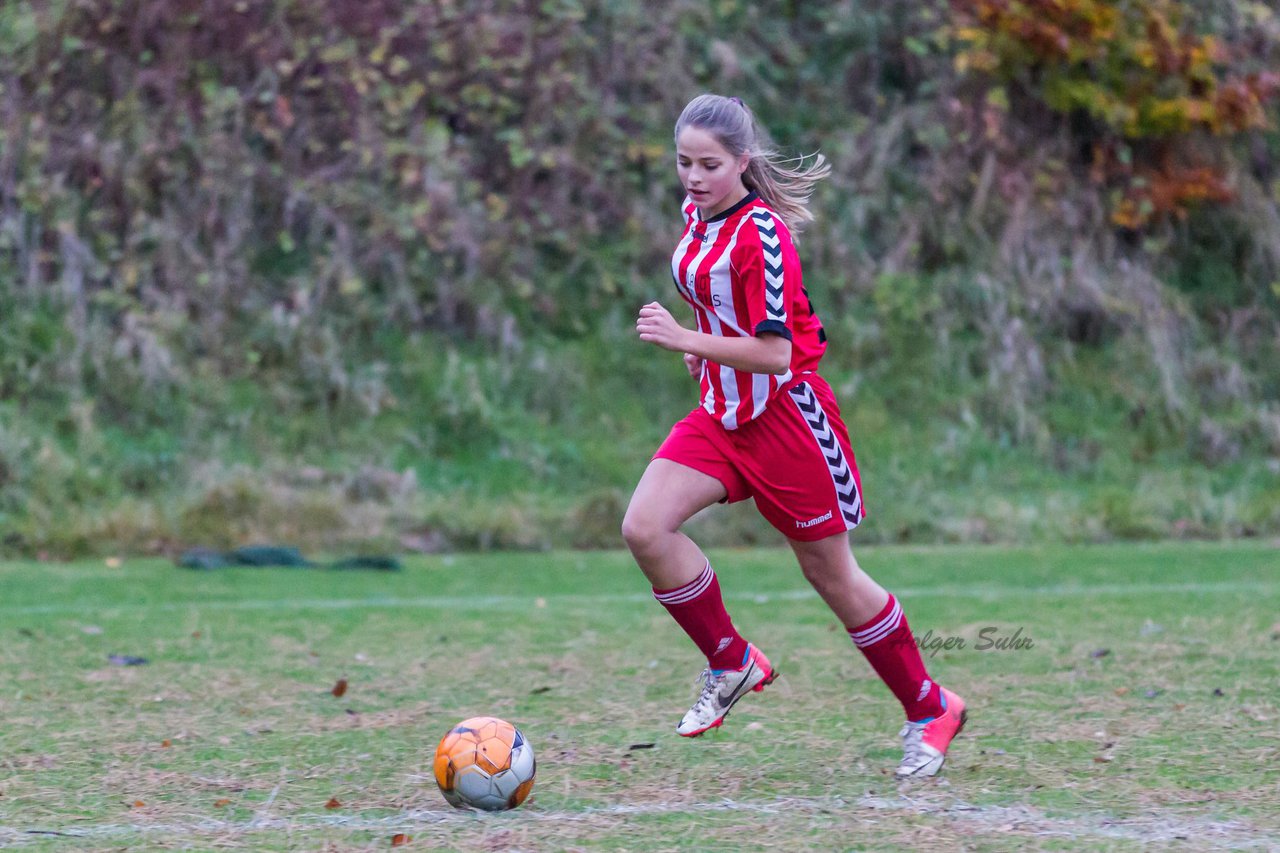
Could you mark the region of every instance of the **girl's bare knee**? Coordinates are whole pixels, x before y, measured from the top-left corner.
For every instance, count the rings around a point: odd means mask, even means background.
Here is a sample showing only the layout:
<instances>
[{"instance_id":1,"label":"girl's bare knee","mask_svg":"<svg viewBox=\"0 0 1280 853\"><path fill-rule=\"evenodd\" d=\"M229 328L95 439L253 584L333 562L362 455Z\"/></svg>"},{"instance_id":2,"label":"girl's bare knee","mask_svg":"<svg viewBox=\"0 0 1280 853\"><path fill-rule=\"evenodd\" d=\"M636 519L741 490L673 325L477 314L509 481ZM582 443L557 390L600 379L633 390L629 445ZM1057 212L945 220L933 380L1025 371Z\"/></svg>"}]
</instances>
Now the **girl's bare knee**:
<instances>
[{"instance_id":1,"label":"girl's bare knee","mask_svg":"<svg viewBox=\"0 0 1280 853\"><path fill-rule=\"evenodd\" d=\"M621 528L621 534L629 549L634 553L642 553L652 549L661 539L665 532L657 520L640 512L633 512L630 508L624 516Z\"/></svg>"},{"instance_id":2,"label":"girl's bare knee","mask_svg":"<svg viewBox=\"0 0 1280 853\"><path fill-rule=\"evenodd\" d=\"M801 564L802 573L806 581L817 591L821 594L830 591L835 591L847 585L847 578L842 576L839 572L832 570L836 567L818 562L805 562Z\"/></svg>"}]
</instances>

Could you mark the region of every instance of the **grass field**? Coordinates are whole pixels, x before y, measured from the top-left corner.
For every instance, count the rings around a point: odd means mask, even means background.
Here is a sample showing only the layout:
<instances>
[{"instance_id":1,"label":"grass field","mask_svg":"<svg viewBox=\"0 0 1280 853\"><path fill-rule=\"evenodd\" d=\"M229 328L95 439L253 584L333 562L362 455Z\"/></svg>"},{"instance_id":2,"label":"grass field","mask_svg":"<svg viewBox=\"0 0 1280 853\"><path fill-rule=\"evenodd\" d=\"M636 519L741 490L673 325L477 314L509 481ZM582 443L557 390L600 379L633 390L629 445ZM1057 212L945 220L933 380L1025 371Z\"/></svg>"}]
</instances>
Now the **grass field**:
<instances>
[{"instance_id":1,"label":"grass field","mask_svg":"<svg viewBox=\"0 0 1280 853\"><path fill-rule=\"evenodd\" d=\"M176 849L389 849L396 834L410 837L401 849L516 850L837 850L911 848L940 842L958 849L1278 849L1280 833L1280 544L1257 542L1017 548L861 548L862 565L901 596L916 634L965 642L947 651L925 645L933 676L967 697L972 715L940 778L899 785L889 774L898 757L899 708L803 581L787 553L768 549L713 554L735 621L783 673L769 691L744 699L719 732L687 742L672 731L692 697L699 660L623 552L461 556L414 560L398 574L283 569L183 570L161 561L0 565L0 846L37 850ZM452 723L475 714L501 715L519 725L537 750L540 773L529 802L514 812L486 815L448 808L429 775L433 746ZM112 654L146 658L138 666L111 663ZM984 636L1022 647L981 648Z\"/></svg>"}]
</instances>

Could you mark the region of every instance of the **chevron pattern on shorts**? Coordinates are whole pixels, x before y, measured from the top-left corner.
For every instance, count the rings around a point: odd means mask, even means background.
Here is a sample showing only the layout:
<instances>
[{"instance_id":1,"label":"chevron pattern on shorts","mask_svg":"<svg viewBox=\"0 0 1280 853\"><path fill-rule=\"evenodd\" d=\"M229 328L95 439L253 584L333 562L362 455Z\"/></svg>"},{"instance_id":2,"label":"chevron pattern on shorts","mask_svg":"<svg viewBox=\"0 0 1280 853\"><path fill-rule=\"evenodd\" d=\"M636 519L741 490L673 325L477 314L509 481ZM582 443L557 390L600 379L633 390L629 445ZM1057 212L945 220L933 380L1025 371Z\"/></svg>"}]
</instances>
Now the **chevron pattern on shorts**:
<instances>
[{"instance_id":1,"label":"chevron pattern on shorts","mask_svg":"<svg viewBox=\"0 0 1280 853\"><path fill-rule=\"evenodd\" d=\"M773 216L770 212L761 210L750 214L756 226L762 245L764 268L766 307L767 319L785 322L787 316L784 295L784 276L781 246Z\"/></svg>"},{"instance_id":2,"label":"chevron pattern on shorts","mask_svg":"<svg viewBox=\"0 0 1280 853\"><path fill-rule=\"evenodd\" d=\"M849 528L856 526L862 519L862 501L858 486L837 439L818 400L807 382L802 382L788 391L809 427L822 451L834 484L840 510Z\"/></svg>"}]
</instances>

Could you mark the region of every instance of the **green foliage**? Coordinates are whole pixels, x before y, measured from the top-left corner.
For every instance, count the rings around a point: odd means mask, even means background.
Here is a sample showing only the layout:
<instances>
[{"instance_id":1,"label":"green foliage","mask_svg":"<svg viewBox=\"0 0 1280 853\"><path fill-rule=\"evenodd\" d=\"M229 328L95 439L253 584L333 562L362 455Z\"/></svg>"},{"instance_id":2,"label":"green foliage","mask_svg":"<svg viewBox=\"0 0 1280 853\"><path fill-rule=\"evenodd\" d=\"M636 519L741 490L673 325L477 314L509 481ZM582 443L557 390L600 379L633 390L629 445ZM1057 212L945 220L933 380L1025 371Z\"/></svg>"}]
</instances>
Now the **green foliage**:
<instances>
[{"instance_id":1,"label":"green foliage","mask_svg":"<svg viewBox=\"0 0 1280 853\"><path fill-rule=\"evenodd\" d=\"M1123 227L1142 228L1155 218L1173 213L1183 217L1191 206L1203 201L1224 202L1233 197L1224 169L1192 144L1200 131L1219 137L1273 126L1280 76L1269 61L1269 48L1250 47L1243 37L1232 44L1193 26L1190 6L1182 0L1140 2L1101 0L959 0L960 18L951 30L961 47L955 59L959 70L988 73L1037 97L1058 114L1087 116L1093 124L1083 143L1093 147L1093 174L1121 179L1125 192L1112 212L1112 220ZM1149 163L1134 167L1128 143L1151 141Z\"/></svg>"},{"instance_id":2,"label":"green foliage","mask_svg":"<svg viewBox=\"0 0 1280 853\"><path fill-rule=\"evenodd\" d=\"M0 10L0 502L19 551L96 549L98 536L161 551L188 537L285 535L289 511L309 514L299 536L357 536L369 510L374 537L412 536L464 545L617 544L610 521L667 425L693 403L680 364L633 341L632 310L655 297L674 304L667 268L679 194L669 162L671 123L687 97L707 89L746 97L785 151L825 153L836 169L814 198L818 220L801 238L807 285L832 337L825 368L881 461L880 489L913 510L863 534L874 539L1023 538L1042 526L980 483L1012 452L1011 468L1062 498L1066 529L1084 538L1114 535L1086 523L1096 479L1129 484L1135 463L1261 470L1276 452L1271 413L1280 394L1280 233L1272 72L1280 50L1279 19L1254 3L934 2L745 3L680 1L663 8L599 2L509 3L97 0L79 3L6 3ZM392 507L294 481L297 469L350 470L415 470L419 492ZM1243 530L1257 495L1252 475L1212 531ZM926 498L935 485L990 501L971 517ZM1134 459L1090 458L1094 446L1125 446ZM761 535L732 519L711 536ZM1172 530L1173 509L1156 507L1153 525ZM1031 474L1040 465L1069 479L1046 483ZM449 511L450 501L474 507L470 522ZM242 482L244 469L266 471L263 483ZM1208 504L1231 490L1205 484ZM1093 406L1109 416L1063 416Z\"/></svg>"}]
</instances>

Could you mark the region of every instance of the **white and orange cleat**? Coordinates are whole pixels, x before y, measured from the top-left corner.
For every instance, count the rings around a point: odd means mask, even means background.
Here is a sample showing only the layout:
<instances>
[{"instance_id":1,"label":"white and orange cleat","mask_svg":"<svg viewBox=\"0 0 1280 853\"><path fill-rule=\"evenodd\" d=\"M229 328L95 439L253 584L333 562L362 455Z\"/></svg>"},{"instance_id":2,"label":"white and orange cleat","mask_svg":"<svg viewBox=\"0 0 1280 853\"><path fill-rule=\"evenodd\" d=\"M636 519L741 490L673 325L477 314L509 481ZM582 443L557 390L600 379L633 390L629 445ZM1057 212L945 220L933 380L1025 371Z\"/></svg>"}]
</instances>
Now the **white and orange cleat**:
<instances>
[{"instance_id":1,"label":"white and orange cleat","mask_svg":"<svg viewBox=\"0 0 1280 853\"><path fill-rule=\"evenodd\" d=\"M941 715L926 721L905 723L899 734L903 739L904 756L896 771L897 777L915 777L932 776L939 772L944 764L947 750L954 737L962 730L967 720L967 713L964 700L956 694L944 688L940 688L944 710Z\"/></svg>"},{"instance_id":2,"label":"white and orange cleat","mask_svg":"<svg viewBox=\"0 0 1280 853\"><path fill-rule=\"evenodd\" d=\"M777 671L772 666L766 656L753 645L749 644L743 667L738 670L720 670L704 669L699 678L703 684L699 697L677 726L677 734L686 737L697 737L712 728L719 727L731 708L749 691L760 692L777 677Z\"/></svg>"}]
</instances>

